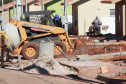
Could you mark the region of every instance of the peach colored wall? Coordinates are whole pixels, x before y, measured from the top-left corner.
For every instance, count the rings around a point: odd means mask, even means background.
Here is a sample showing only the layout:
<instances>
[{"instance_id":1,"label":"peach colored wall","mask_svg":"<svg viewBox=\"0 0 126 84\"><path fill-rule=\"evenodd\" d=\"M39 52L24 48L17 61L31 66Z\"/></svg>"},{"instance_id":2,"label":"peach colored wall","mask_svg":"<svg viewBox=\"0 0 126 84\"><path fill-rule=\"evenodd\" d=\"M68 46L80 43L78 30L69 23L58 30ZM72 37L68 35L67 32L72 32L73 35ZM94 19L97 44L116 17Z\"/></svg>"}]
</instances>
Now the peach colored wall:
<instances>
[{"instance_id":1,"label":"peach colored wall","mask_svg":"<svg viewBox=\"0 0 126 84\"><path fill-rule=\"evenodd\" d=\"M101 17L109 17L110 15L110 9L115 9L115 4L104 4L99 1L101 0L80 0L78 3L78 35L82 35L86 34L86 31L88 31L90 26L91 26L92 21L94 20L97 15L101 21Z\"/></svg>"},{"instance_id":2,"label":"peach colored wall","mask_svg":"<svg viewBox=\"0 0 126 84\"><path fill-rule=\"evenodd\" d=\"M4 11L4 19L5 23L9 22L9 11ZM0 13L0 17L2 14L3 13Z\"/></svg>"}]
</instances>

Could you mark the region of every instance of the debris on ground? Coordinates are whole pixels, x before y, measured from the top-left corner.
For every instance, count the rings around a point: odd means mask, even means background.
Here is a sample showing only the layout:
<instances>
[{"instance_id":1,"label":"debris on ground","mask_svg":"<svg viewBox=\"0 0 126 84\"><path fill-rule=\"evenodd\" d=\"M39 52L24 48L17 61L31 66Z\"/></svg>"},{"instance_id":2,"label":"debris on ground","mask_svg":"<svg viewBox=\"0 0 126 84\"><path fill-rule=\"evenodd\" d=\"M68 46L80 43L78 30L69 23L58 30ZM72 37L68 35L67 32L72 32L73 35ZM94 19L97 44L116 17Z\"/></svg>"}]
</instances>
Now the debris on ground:
<instances>
[{"instance_id":1,"label":"debris on ground","mask_svg":"<svg viewBox=\"0 0 126 84\"><path fill-rule=\"evenodd\" d=\"M24 69L23 71L29 73L34 73L43 74L47 74L50 75L48 74L59 75L64 75L75 74L79 73L76 71L76 69L69 67L61 65L61 64L54 59L47 56L43 56L43 57L36 60L32 63L30 64L25 68Z\"/></svg>"},{"instance_id":2,"label":"debris on ground","mask_svg":"<svg viewBox=\"0 0 126 84\"><path fill-rule=\"evenodd\" d=\"M21 60L21 65L24 66L19 68L21 68L23 72L29 73L42 74L46 74L50 76L55 75L69 77L71 77L71 79L87 81L92 81L92 83L101 83L105 82L106 83L115 84L115 82L121 84L123 84L123 82L126 82L126 67L126 45L124 41L118 42L114 40L110 41L106 40L106 37L98 37L92 38L94 37L78 36L71 36L71 42L76 45L75 48L76 49L72 52L70 52L64 53L72 59L71 61L68 61L63 55L59 57L54 59L49 57L50 56L43 56L37 59L31 60L27 61L27 63L25 63L26 60L22 59L24 62L24 64ZM15 58L12 62L12 65L16 65L16 63L19 65L18 61L19 60L15 61ZM10 69L14 69L13 67ZM75 38L72 38L73 37Z\"/></svg>"}]
</instances>

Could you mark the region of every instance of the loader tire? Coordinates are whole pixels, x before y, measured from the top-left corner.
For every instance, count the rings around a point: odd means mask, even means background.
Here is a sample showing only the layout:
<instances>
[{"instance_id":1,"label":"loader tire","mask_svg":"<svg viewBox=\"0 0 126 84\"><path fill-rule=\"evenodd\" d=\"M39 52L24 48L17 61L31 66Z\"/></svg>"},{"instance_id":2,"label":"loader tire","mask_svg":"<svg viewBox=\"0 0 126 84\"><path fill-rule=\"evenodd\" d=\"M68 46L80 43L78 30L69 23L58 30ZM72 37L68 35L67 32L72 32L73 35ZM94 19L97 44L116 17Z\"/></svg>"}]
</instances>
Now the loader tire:
<instances>
[{"instance_id":1,"label":"loader tire","mask_svg":"<svg viewBox=\"0 0 126 84\"><path fill-rule=\"evenodd\" d=\"M39 48L36 43L30 42L28 43L27 43L23 46L22 50L22 54L24 58L29 60L30 59L36 59L38 57L39 53Z\"/></svg>"},{"instance_id":2,"label":"loader tire","mask_svg":"<svg viewBox=\"0 0 126 84\"><path fill-rule=\"evenodd\" d=\"M55 41L54 42L54 43L61 51L65 53L66 51L66 47L64 43L61 41L57 40ZM60 56L62 54L54 45L54 56L55 58Z\"/></svg>"}]
</instances>

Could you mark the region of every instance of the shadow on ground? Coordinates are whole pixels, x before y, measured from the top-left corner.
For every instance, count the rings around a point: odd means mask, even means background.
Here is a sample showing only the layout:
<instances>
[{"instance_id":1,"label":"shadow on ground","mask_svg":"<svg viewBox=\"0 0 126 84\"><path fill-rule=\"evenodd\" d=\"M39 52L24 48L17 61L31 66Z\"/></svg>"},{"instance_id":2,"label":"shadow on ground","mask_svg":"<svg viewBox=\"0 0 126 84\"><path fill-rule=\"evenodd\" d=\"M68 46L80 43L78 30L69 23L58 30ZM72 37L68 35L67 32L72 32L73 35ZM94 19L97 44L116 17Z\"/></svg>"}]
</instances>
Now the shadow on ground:
<instances>
[{"instance_id":1,"label":"shadow on ground","mask_svg":"<svg viewBox=\"0 0 126 84\"><path fill-rule=\"evenodd\" d=\"M94 39L96 37L106 37L106 39L99 40L101 41L101 42L105 40L109 41L110 40L116 40L117 41L122 40L126 41L126 36L118 36L114 34L109 34L111 33L107 34L94 35ZM91 37L93 37L93 35L88 36Z\"/></svg>"},{"instance_id":2,"label":"shadow on ground","mask_svg":"<svg viewBox=\"0 0 126 84\"><path fill-rule=\"evenodd\" d=\"M126 82L126 80L118 79L114 79L102 76L99 75L95 78L98 80L106 82L108 84L125 84Z\"/></svg>"},{"instance_id":3,"label":"shadow on ground","mask_svg":"<svg viewBox=\"0 0 126 84\"><path fill-rule=\"evenodd\" d=\"M94 84L92 83L104 84L104 83L99 82L87 79L84 79L77 76L79 75L66 75L69 77L73 78L73 79L81 81L87 83Z\"/></svg>"}]
</instances>

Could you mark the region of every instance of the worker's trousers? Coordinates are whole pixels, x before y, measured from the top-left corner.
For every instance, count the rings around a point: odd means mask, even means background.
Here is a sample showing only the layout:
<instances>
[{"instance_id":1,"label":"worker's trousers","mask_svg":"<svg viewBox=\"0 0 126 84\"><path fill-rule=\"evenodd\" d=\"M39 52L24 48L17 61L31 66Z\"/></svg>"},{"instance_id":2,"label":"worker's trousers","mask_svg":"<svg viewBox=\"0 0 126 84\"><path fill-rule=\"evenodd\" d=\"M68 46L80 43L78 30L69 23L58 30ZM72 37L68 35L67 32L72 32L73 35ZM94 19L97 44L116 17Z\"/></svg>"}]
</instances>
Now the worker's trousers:
<instances>
[{"instance_id":1,"label":"worker's trousers","mask_svg":"<svg viewBox=\"0 0 126 84\"><path fill-rule=\"evenodd\" d=\"M99 32L99 27L95 27L95 34L99 35L100 31Z\"/></svg>"}]
</instances>

